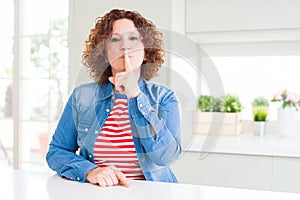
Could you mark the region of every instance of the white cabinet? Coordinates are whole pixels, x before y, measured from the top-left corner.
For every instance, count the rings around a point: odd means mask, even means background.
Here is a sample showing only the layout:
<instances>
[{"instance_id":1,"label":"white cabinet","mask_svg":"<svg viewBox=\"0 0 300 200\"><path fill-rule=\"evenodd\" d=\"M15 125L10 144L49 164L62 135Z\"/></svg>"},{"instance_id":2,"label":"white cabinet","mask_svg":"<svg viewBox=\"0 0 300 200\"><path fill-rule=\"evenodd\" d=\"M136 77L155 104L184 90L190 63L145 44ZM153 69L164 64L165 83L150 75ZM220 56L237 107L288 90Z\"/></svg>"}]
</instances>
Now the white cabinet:
<instances>
[{"instance_id":1,"label":"white cabinet","mask_svg":"<svg viewBox=\"0 0 300 200\"><path fill-rule=\"evenodd\" d=\"M286 157L288 158L280 157L274 157L273 163L273 177L272 186L273 190L279 191L296 192L300 192L300 159L298 158L294 158Z\"/></svg>"},{"instance_id":2,"label":"white cabinet","mask_svg":"<svg viewBox=\"0 0 300 200\"><path fill-rule=\"evenodd\" d=\"M288 158L268 156L245 155L231 154L210 153L207 157L200 159L200 156L198 152L185 152L181 158L172 165L172 167L180 183L193 184L220 186L242 188L253 189L270 190L290 192L300 192L300 159L296 158Z\"/></svg>"}]
</instances>

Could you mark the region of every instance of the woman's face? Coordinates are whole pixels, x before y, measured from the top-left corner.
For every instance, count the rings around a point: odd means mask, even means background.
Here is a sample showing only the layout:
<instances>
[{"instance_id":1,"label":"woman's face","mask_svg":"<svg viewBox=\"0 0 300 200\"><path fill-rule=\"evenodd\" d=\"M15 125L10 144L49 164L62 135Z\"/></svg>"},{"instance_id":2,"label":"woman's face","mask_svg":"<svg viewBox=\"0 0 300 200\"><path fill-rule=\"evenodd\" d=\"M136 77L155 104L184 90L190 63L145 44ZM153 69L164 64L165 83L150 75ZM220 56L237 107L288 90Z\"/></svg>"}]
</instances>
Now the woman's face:
<instances>
[{"instance_id":1,"label":"woman's face","mask_svg":"<svg viewBox=\"0 0 300 200\"><path fill-rule=\"evenodd\" d=\"M125 71L125 63L124 54L127 53L129 58L130 63L132 68L136 68L140 67L143 61L145 53L144 52L144 46L141 40L140 34L132 21L128 19L118 19L113 24L113 28L111 37L106 47L107 55L108 60L112 68L113 75L117 74L116 73Z\"/></svg>"}]
</instances>

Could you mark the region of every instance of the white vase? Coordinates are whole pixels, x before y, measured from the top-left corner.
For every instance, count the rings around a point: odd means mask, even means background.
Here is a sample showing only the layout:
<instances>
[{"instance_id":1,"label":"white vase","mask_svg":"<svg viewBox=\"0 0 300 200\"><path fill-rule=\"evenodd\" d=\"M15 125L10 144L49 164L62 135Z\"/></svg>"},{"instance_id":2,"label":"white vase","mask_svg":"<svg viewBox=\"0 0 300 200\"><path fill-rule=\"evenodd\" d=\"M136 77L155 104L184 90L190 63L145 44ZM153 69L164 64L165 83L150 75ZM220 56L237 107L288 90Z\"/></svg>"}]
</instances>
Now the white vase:
<instances>
[{"instance_id":1,"label":"white vase","mask_svg":"<svg viewBox=\"0 0 300 200\"><path fill-rule=\"evenodd\" d=\"M296 129L297 124L296 121L296 111L294 107L287 107L283 109L281 106L278 110L278 118L279 132L280 136L291 136L295 135L297 130Z\"/></svg>"}]
</instances>

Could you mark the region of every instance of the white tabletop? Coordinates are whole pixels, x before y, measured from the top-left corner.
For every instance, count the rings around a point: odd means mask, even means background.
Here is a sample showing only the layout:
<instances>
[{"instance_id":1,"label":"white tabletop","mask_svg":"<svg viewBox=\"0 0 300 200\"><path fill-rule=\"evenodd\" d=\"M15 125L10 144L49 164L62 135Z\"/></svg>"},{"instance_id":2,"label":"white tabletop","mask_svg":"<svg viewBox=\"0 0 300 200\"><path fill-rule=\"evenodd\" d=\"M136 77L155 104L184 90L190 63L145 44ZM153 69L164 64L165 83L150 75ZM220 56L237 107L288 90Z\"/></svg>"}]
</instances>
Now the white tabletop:
<instances>
[{"instance_id":1,"label":"white tabletop","mask_svg":"<svg viewBox=\"0 0 300 200\"><path fill-rule=\"evenodd\" d=\"M79 183L63 179L57 176L47 172L34 172L0 169L1 183L1 187L0 198L4 200L73 200L88 200L99 199L110 200L114 199L145 200L170 200L181 200L185 199L190 200L227 200L263 200L267 199L276 200L300 200L300 194L253 190L240 189L216 187L183 184L165 183L142 181L131 181L131 187L127 188L121 186L117 186L102 188L98 186L87 183Z\"/></svg>"}]
</instances>

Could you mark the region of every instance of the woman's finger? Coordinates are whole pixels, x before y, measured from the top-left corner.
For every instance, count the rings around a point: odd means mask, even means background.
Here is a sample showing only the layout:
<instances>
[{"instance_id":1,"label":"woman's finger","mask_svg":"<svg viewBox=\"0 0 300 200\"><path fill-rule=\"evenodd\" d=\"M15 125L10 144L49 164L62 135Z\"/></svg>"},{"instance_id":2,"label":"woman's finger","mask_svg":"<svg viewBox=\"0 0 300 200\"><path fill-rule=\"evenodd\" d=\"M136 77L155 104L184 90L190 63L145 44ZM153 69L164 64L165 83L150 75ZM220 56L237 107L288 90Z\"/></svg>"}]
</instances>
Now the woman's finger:
<instances>
[{"instance_id":1,"label":"woman's finger","mask_svg":"<svg viewBox=\"0 0 300 200\"><path fill-rule=\"evenodd\" d=\"M111 76L110 78L109 76L109 81L113 84L115 85L115 77Z\"/></svg>"},{"instance_id":2,"label":"woman's finger","mask_svg":"<svg viewBox=\"0 0 300 200\"><path fill-rule=\"evenodd\" d=\"M113 185L117 185L119 182L119 181L115 174L111 174L110 177Z\"/></svg>"},{"instance_id":3,"label":"woman's finger","mask_svg":"<svg viewBox=\"0 0 300 200\"><path fill-rule=\"evenodd\" d=\"M131 186L130 185L124 174L120 171L118 170L114 170L115 173L117 178L118 178L120 185L127 187Z\"/></svg>"},{"instance_id":4,"label":"woman's finger","mask_svg":"<svg viewBox=\"0 0 300 200\"><path fill-rule=\"evenodd\" d=\"M99 186L104 187L106 187L106 181L101 177L99 177L97 183L98 181Z\"/></svg>"},{"instance_id":5,"label":"woman's finger","mask_svg":"<svg viewBox=\"0 0 300 200\"><path fill-rule=\"evenodd\" d=\"M124 55L125 61L125 71L127 72L132 70L132 65L130 63L129 54L128 56L128 51L125 51Z\"/></svg>"},{"instance_id":6,"label":"woman's finger","mask_svg":"<svg viewBox=\"0 0 300 200\"><path fill-rule=\"evenodd\" d=\"M106 186L113 186L114 185L112 179L111 180L111 175L108 175L104 176L104 181L106 182Z\"/></svg>"}]
</instances>

